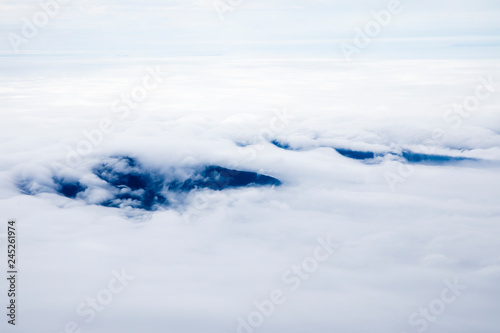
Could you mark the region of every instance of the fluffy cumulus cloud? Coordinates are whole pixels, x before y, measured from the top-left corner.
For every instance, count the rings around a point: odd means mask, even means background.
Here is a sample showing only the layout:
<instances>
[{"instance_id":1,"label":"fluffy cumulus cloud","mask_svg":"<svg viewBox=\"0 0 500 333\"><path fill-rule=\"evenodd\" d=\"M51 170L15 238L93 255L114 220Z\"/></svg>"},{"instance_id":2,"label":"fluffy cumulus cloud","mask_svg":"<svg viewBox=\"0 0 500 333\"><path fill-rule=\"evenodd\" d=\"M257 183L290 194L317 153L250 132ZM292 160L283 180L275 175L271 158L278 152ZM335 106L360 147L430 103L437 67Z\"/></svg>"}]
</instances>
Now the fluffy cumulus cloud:
<instances>
[{"instance_id":1,"label":"fluffy cumulus cloud","mask_svg":"<svg viewBox=\"0 0 500 333\"><path fill-rule=\"evenodd\" d=\"M2 245L7 238L7 220L16 219L18 234L18 316L15 328L2 319L2 332L205 332L209 333L300 332L393 332L498 333L500 285L499 227L500 167L500 62L489 54L496 46L451 46L447 37L464 43L481 34L480 42L494 40L496 1L412 3L387 28L386 40L380 35L350 61L342 57L338 46L371 20L369 12L386 8L387 2L273 1L231 1L222 21L210 2L71 1L14 56L6 37L0 64L0 212ZM21 17L33 15L39 3L6 1L1 6L15 14L2 21L6 31L21 34ZM398 39L415 42L414 49L392 48ZM430 52L434 42L460 54ZM327 40L332 54L317 46L318 40ZM473 23L467 29L462 24L468 12ZM436 38L431 42L427 33L435 24ZM8 291L7 279L1 279L0 290ZM430 23L423 27L417 18L426 16Z\"/></svg>"}]
</instances>

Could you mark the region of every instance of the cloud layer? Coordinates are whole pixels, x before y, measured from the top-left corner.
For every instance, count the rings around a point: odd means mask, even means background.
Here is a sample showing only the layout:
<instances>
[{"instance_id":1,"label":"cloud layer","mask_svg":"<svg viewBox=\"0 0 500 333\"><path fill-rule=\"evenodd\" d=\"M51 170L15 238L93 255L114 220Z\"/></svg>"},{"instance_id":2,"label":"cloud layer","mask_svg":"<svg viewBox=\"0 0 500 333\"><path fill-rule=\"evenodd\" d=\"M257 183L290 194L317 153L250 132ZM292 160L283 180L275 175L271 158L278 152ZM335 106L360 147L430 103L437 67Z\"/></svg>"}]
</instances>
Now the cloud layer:
<instances>
[{"instance_id":1,"label":"cloud layer","mask_svg":"<svg viewBox=\"0 0 500 333\"><path fill-rule=\"evenodd\" d=\"M416 332L426 324L425 332L456 333L497 333L500 266L499 250L499 172L500 148L498 61L452 60L408 60L353 63L321 59L147 58L52 56L5 58L1 65L0 202L1 219L17 218L19 226L20 312L18 332L63 332L68 322L74 322L85 332L235 332L277 288L285 300L254 332ZM171 203L175 199L159 188L156 176L173 175L180 187L192 188L204 183L207 188L189 192L180 206L135 214L120 204L131 198L130 206L144 204L147 193L135 194L136 183L144 183L153 207L162 200L158 193ZM215 166L278 178L282 186L245 186L218 191L210 188L210 179L223 171ZM137 98L149 69L159 67L163 81L143 99ZM123 269L134 278L122 292L106 298L112 280ZM474 108L476 91L491 74L493 91ZM33 196L19 190L18 179L35 179L40 190ZM312 260L326 256L317 238L340 245L324 261ZM101 300L92 320L80 313L94 297ZM421 163L428 155L470 160ZM110 193L122 201L103 208ZM357 159L357 152L373 155L375 161ZM128 116L113 109L130 103ZM112 129L101 132L103 118L111 121ZM487 90L478 89L480 96L487 96ZM133 156L136 162L116 156ZM458 278L455 294L450 288Z\"/></svg>"}]
</instances>

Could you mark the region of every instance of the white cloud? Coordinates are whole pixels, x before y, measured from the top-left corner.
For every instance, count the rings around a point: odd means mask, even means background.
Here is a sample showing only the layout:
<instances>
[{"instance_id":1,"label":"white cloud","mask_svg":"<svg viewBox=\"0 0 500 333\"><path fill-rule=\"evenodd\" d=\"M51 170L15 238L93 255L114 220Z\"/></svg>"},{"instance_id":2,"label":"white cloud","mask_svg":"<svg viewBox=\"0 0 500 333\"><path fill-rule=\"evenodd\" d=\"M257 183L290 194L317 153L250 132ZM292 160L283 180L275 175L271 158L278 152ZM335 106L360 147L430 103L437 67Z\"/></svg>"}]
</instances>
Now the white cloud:
<instances>
[{"instance_id":1,"label":"white cloud","mask_svg":"<svg viewBox=\"0 0 500 333\"><path fill-rule=\"evenodd\" d=\"M286 300L254 332L417 332L420 326L408 323L412 314L441 301L446 282L458 279L468 287L433 321L428 319L426 332L455 333L497 333L500 266L498 230L499 166L500 162L499 61L494 60L498 46L498 0L413 2L352 62L344 61L338 44L352 40L355 27L362 27L371 19L370 12L385 9L387 1L276 1L244 0L221 21L208 1L73 1L60 11L15 57L7 38L0 47L0 221L17 218L19 229L19 305L18 332L62 332L69 321L75 321L83 332L237 332L239 317L247 319L274 289L285 291ZM154 211L99 206L118 192L91 170L109 156L130 155L168 178L187 178L195 165L216 165L270 175L284 182L282 186L248 187L218 191L207 189L167 197L173 204ZM136 278L88 323L76 312L79 305L108 288L112 272L123 268ZM300 288L294 291L282 275L314 254L318 238L329 235L341 245L338 251L301 278ZM23 17L31 18L40 8L37 1L2 1L2 32L21 33ZM143 85L146 71L159 67L163 80L125 116L113 109L116 101L138 102L126 97ZM453 163L406 163L403 151L476 160ZM88 187L73 199L58 194L58 178L77 180ZM494 91L468 112L464 106L477 96L478 86L492 74ZM87 142L91 149L74 167L64 168L69 150L75 152ZM377 154L374 160L354 160L333 147ZM103 119L111 120L113 127L92 144L88 135L101 129ZM19 181L23 179L35 195L22 194ZM268 142L274 139L294 149L284 150ZM3 221L0 238L6 235Z\"/></svg>"},{"instance_id":2,"label":"white cloud","mask_svg":"<svg viewBox=\"0 0 500 333\"><path fill-rule=\"evenodd\" d=\"M294 264L300 263L315 249L317 237L330 233L343 247L304 281L298 291L287 293L287 300L258 330L264 332L340 331L359 332L417 331L407 322L411 314L440 296L444 280L458 277L469 287L427 330L445 332L471 332L481 321L481 332L496 332L499 266L498 249L498 154L499 139L497 93L483 104L456 132L442 118L444 107L473 93L479 77L494 73L497 61L378 61L350 64L321 60L240 60L162 59L101 60L62 56L48 67L39 67L48 57L7 59L0 89L3 100L1 142L2 220L15 216L19 222L20 270L22 274L19 332L60 332L68 320L76 321L85 332L133 331L140 328L153 332L173 331L236 332L239 318L254 312L254 300L263 301L274 288L289 290L281 275ZM104 116L115 120L115 129L70 175L97 184L101 181L87 171L103 156L131 153L147 164L163 169L196 163L217 164L270 174L285 182L282 187L200 192L202 196L190 195L184 206L146 214L95 205L49 193L34 196L22 195L12 182L20 175L35 176L41 186L51 180L51 162L64 162L66 144L73 146L84 138L82 131L94 128ZM383 173L398 173L398 162L387 160L380 164L367 164L341 156L327 145L363 150L416 149L425 143L437 153L489 159L497 162L439 166L415 165L413 173L396 184L395 192L390 191ZM145 65L158 65L170 74L124 122L110 112L110 104L124 92L128 93L142 79ZM112 303L89 324L75 312L78 305L107 286L112 270L122 267L136 277L123 293L115 296ZM262 135L283 105L291 116L285 126ZM288 152L262 140L269 134L306 150ZM109 194L97 186L87 193L87 200L97 203ZM426 143L436 127L446 129L447 139ZM238 147L234 142L251 145Z\"/></svg>"}]
</instances>

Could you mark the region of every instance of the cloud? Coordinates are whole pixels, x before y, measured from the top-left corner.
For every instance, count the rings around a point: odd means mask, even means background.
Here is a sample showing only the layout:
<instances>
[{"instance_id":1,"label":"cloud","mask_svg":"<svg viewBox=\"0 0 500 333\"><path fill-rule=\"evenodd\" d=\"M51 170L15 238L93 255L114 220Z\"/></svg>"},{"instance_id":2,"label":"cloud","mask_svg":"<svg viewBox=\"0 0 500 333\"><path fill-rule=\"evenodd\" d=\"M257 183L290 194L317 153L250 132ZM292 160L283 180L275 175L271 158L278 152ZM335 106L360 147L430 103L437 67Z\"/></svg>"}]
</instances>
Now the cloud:
<instances>
[{"instance_id":1,"label":"cloud","mask_svg":"<svg viewBox=\"0 0 500 333\"><path fill-rule=\"evenodd\" d=\"M409 320L422 320L421 308L430 310L427 330L448 333L497 333L500 266L498 217L500 141L498 61L479 56L470 60L448 58L420 60L393 54L393 59L347 61L307 54L316 29L321 37L334 35L322 28L345 13L326 10L343 3L307 2L244 3L222 23L214 13L173 2L157 15L152 1L141 7L135 2L106 2L92 13L70 9L33 40L33 49L46 50L12 56L6 53L1 56L0 207L3 222L15 217L19 227L20 302L18 332L62 332L71 320L85 332L237 332L240 320L259 319L259 310L274 290L283 290L286 300L254 331L271 332L337 331L342 332L416 332L420 327ZM123 117L112 108L116 101L136 102L126 97L143 84L146 69L160 67L163 81ZM181 49L190 57L127 56L128 50L164 41L167 49L173 48L173 41L197 47ZM291 53L286 57L258 57L260 44L252 41L288 41L298 39L303 53ZM106 300L113 272L123 269L135 277L123 292ZM80 305L100 295L106 306L91 322L77 312ZM370 10L363 1L345 5L354 25L364 24ZM441 311L442 290L456 280L467 288ZM326 254L317 250L319 237L341 245L322 262L310 260ZM239 187L214 190L214 178L231 187L240 181L227 170L239 170L246 180ZM457 11L497 6L489 1L457 4ZM113 129L90 140L104 118L112 121ZM204 46L214 41L222 45L228 56L205 56L222 48ZM139 25L145 21L159 28L144 36ZM481 85L492 74L492 92L487 96ZM450 2L437 2L435 11L444 14ZM68 165L68 155L80 153L80 162ZM274 25L279 26L270 38L263 38ZM175 22L203 17L196 30L196 21ZM270 186L249 186L257 180ZM94 19L108 24L90 26ZM418 46L432 44L425 37ZM386 3L371 4L376 10ZM447 44L440 36L434 42ZM98 54L111 49L111 55ZM141 17L142 10L152 17Z\"/></svg>"}]
</instances>

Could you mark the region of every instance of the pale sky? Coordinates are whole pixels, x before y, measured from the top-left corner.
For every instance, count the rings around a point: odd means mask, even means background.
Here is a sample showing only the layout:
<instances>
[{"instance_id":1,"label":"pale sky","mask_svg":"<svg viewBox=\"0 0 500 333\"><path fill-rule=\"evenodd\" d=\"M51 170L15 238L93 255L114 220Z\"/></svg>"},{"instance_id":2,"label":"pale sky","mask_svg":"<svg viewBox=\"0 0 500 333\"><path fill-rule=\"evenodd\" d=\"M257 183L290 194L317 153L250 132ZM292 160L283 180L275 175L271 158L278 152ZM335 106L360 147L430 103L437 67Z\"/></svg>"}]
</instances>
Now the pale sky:
<instances>
[{"instance_id":1,"label":"pale sky","mask_svg":"<svg viewBox=\"0 0 500 333\"><path fill-rule=\"evenodd\" d=\"M293 56L341 57L339 46L341 42L352 42L355 36L355 28L364 29L367 23L374 20L370 13L388 9L390 1L382 0L329 1L319 0L297 1L230 0L146 1L131 0L121 1L74 0L61 5L45 26L41 26L35 35L26 39L18 48L24 52L102 52L116 54L144 53L154 55L238 55L275 54ZM496 57L500 49L500 2L493 0L463 1L442 0L432 1L422 1L400 0L400 13L391 15L391 22L377 33L370 46L363 51L363 56L402 57ZM33 24L33 16L38 17L43 24L43 12L37 1L17 0L4 0L0 6L0 25L3 36L0 43L0 52L5 53L14 53L9 36L23 36L24 18ZM214 6L224 3L231 9L224 12L222 21Z\"/></svg>"}]
</instances>

